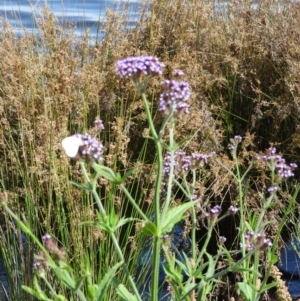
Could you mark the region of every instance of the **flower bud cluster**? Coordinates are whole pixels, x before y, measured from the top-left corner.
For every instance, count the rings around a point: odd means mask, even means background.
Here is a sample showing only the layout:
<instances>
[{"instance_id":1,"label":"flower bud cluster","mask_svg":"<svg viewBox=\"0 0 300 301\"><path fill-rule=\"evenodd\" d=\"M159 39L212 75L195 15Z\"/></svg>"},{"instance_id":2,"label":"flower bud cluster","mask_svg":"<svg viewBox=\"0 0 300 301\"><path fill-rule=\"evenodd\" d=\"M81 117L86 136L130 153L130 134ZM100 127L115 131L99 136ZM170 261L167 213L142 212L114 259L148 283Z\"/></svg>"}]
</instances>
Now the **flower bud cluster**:
<instances>
[{"instance_id":1,"label":"flower bud cluster","mask_svg":"<svg viewBox=\"0 0 300 301\"><path fill-rule=\"evenodd\" d=\"M217 205L214 206L214 207L210 209L210 211L206 213L206 217L208 218L211 223L215 223L218 217L222 210L221 206Z\"/></svg>"},{"instance_id":2,"label":"flower bud cluster","mask_svg":"<svg viewBox=\"0 0 300 301\"><path fill-rule=\"evenodd\" d=\"M94 161L92 160L98 161L102 160L103 146L99 141L87 134L83 135L78 136L81 138L82 142L79 148L79 152L78 154L81 159L88 161Z\"/></svg>"},{"instance_id":3,"label":"flower bud cluster","mask_svg":"<svg viewBox=\"0 0 300 301\"><path fill-rule=\"evenodd\" d=\"M271 193L276 193L274 192L278 191L279 187L278 189L278 186L272 186L268 188L267 191Z\"/></svg>"},{"instance_id":4,"label":"flower bud cluster","mask_svg":"<svg viewBox=\"0 0 300 301\"><path fill-rule=\"evenodd\" d=\"M261 232L256 235L255 234L253 231L248 231L244 236L244 245L241 242L240 245L241 249L244 246L245 246L246 250L248 251L257 250L262 251L270 247L272 247L272 243L270 239L266 238L266 237L265 233Z\"/></svg>"},{"instance_id":5,"label":"flower bud cluster","mask_svg":"<svg viewBox=\"0 0 300 301\"><path fill-rule=\"evenodd\" d=\"M190 89L188 83L183 81L169 80L165 80L162 84L164 91L160 96L159 101L159 110L164 112L167 114L172 110L176 114L183 112L187 114L189 111L189 105L187 102L191 94Z\"/></svg>"},{"instance_id":6,"label":"flower bud cluster","mask_svg":"<svg viewBox=\"0 0 300 301\"><path fill-rule=\"evenodd\" d=\"M43 244L47 251L52 255L54 260L59 260L64 261L65 259L65 250L58 247L56 243L54 243L50 235L49 234L45 234L42 238Z\"/></svg>"},{"instance_id":7,"label":"flower bud cluster","mask_svg":"<svg viewBox=\"0 0 300 301\"><path fill-rule=\"evenodd\" d=\"M191 170L203 167L208 161L208 159L215 155L215 151L207 155L205 154L192 153L191 155L187 155L186 152L179 150L174 153L173 160L174 175L179 176L181 176L185 174ZM165 176L169 176L172 164L172 160L171 153L167 152L165 156L164 161L163 172Z\"/></svg>"},{"instance_id":8,"label":"flower bud cluster","mask_svg":"<svg viewBox=\"0 0 300 301\"><path fill-rule=\"evenodd\" d=\"M129 57L125 59L117 61L115 67L116 72L121 78L126 77L134 79L140 78L142 76L147 76L162 75L162 71L164 64L159 61L158 58L151 56L139 56L135 57Z\"/></svg>"},{"instance_id":9,"label":"flower bud cluster","mask_svg":"<svg viewBox=\"0 0 300 301\"><path fill-rule=\"evenodd\" d=\"M257 157L258 161L260 159L267 161L268 164L271 169L275 169L278 175L282 178L286 178L293 177L294 175L293 171L297 168L297 164L293 163L287 164L284 158L276 153L276 148L272 147L269 150L271 154L269 155L265 155L261 157Z\"/></svg>"},{"instance_id":10,"label":"flower bud cluster","mask_svg":"<svg viewBox=\"0 0 300 301\"><path fill-rule=\"evenodd\" d=\"M225 243L227 240L228 239L224 236L220 236L219 239L219 240L221 243Z\"/></svg>"},{"instance_id":11,"label":"flower bud cluster","mask_svg":"<svg viewBox=\"0 0 300 301\"><path fill-rule=\"evenodd\" d=\"M233 137L235 138L231 138L230 141L231 144L228 147L228 149L234 158L236 157L236 153L238 144L242 142L242 137L238 135L237 135L235 136Z\"/></svg>"},{"instance_id":12,"label":"flower bud cluster","mask_svg":"<svg viewBox=\"0 0 300 301\"><path fill-rule=\"evenodd\" d=\"M45 248L51 255L55 261L65 261L65 250L58 247L56 243L53 242L51 237L49 234L45 234L42 238L42 241ZM48 255L41 251L36 255L34 255L34 257L33 270L41 275L43 272L44 268L48 266L49 262L49 260Z\"/></svg>"},{"instance_id":13,"label":"flower bud cluster","mask_svg":"<svg viewBox=\"0 0 300 301\"><path fill-rule=\"evenodd\" d=\"M239 209L235 206L231 205L228 209L228 213L231 215L235 215L238 211Z\"/></svg>"},{"instance_id":14,"label":"flower bud cluster","mask_svg":"<svg viewBox=\"0 0 300 301\"><path fill-rule=\"evenodd\" d=\"M103 130L104 130L104 125L102 120L98 119L97 118L94 122L95 127L96 127L99 132Z\"/></svg>"}]
</instances>

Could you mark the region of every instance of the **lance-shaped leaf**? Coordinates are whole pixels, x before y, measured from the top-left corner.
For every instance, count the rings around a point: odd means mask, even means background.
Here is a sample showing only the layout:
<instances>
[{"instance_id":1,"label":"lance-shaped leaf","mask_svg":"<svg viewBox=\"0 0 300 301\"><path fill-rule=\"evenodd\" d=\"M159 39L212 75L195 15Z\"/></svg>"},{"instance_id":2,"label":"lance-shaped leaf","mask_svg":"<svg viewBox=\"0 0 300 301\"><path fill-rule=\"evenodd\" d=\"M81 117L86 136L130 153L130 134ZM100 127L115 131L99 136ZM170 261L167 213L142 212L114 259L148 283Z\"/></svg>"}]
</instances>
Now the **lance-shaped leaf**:
<instances>
[{"instance_id":1,"label":"lance-shaped leaf","mask_svg":"<svg viewBox=\"0 0 300 301\"><path fill-rule=\"evenodd\" d=\"M172 231L173 228L175 224L177 224L181 219L182 221L183 214L190 208L195 205L195 202L187 202L189 203L185 203L178 206L170 209L163 217L162 215L162 224L161 233L166 233Z\"/></svg>"}]
</instances>

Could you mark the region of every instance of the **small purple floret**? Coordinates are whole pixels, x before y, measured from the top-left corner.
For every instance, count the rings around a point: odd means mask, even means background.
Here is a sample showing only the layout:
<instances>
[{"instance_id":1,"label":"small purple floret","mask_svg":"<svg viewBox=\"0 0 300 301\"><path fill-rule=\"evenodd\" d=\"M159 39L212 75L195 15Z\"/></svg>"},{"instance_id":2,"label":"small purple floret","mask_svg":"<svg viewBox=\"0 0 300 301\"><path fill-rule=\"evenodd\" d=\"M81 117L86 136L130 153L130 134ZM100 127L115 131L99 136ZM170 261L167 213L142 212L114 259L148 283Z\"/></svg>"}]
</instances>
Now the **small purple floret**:
<instances>
[{"instance_id":1,"label":"small purple floret","mask_svg":"<svg viewBox=\"0 0 300 301\"><path fill-rule=\"evenodd\" d=\"M175 79L176 78L180 77L184 75L184 72L181 70L175 70L174 75Z\"/></svg>"},{"instance_id":2,"label":"small purple floret","mask_svg":"<svg viewBox=\"0 0 300 301\"><path fill-rule=\"evenodd\" d=\"M273 193L277 191L278 191L279 187L278 189L278 186L272 186L268 188L268 192Z\"/></svg>"}]
</instances>

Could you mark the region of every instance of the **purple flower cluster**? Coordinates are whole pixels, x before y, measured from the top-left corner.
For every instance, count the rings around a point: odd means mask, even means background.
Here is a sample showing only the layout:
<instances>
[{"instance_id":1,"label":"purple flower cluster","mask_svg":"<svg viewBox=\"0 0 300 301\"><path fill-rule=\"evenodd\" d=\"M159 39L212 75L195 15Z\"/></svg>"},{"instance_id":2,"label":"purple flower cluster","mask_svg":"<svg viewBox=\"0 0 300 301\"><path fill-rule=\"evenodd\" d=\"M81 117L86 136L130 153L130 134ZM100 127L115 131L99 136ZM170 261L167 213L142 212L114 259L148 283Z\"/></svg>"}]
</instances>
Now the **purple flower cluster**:
<instances>
[{"instance_id":1,"label":"purple flower cluster","mask_svg":"<svg viewBox=\"0 0 300 301\"><path fill-rule=\"evenodd\" d=\"M272 186L268 188L267 191L271 193L276 193L274 192L278 191L279 187L278 189L278 186Z\"/></svg>"},{"instance_id":2,"label":"purple flower cluster","mask_svg":"<svg viewBox=\"0 0 300 301\"><path fill-rule=\"evenodd\" d=\"M227 240L227 238L223 236L220 236L219 239L221 243L225 243Z\"/></svg>"},{"instance_id":3,"label":"purple flower cluster","mask_svg":"<svg viewBox=\"0 0 300 301\"><path fill-rule=\"evenodd\" d=\"M102 160L103 146L99 141L92 137L88 134L82 135L78 134L77 137L80 137L82 141L80 146L79 149L78 155L81 159L89 161L94 161L92 160L98 161Z\"/></svg>"},{"instance_id":4,"label":"purple flower cluster","mask_svg":"<svg viewBox=\"0 0 300 301\"><path fill-rule=\"evenodd\" d=\"M231 205L228 209L228 213L231 215L235 215L238 211L239 209L235 206Z\"/></svg>"},{"instance_id":5,"label":"purple flower cluster","mask_svg":"<svg viewBox=\"0 0 300 301\"><path fill-rule=\"evenodd\" d=\"M256 235L255 234L253 231L248 231L244 236L245 244L240 243L240 247L246 246L245 247L247 251L258 250L264 250L269 247L272 247L272 243L270 239L266 238L266 237L265 233L261 232Z\"/></svg>"},{"instance_id":6,"label":"purple flower cluster","mask_svg":"<svg viewBox=\"0 0 300 301\"><path fill-rule=\"evenodd\" d=\"M104 130L104 125L102 120L98 119L97 118L94 122L95 127L96 127L99 132L103 130Z\"/></svg>"},{"instance_id":7,"label":"purple flower cluster","mask_svg":"<svg viewBox=\"0 0 300 301\"><path fill-rule=\"evenodd\" d=\"M297 164L293 163L287 164L284 158L276 153L276 148L272 147L269 150L271 154L269 155L265 155L261 157L257 157L257 159L261 159L267 161L271 169L275 169L278 175L282 178L286 178L293 177L294 175L293 171L297 168Z\"/></svg>"},{"instance_id":8,"label":"purple flower cluster","mask_svg":"<svg viewBox=\"0 0 300 301\"><path fill-rule=\"evenodd\" d=\"M186 155L186 152L178 150L174 153L173 160L174 175L176 175L181 176L185 174L189 171L193 169L201 168L205 164L208 162L208 159L215 155L215 152L210 153L209 155L194 153L191 155ZM171 157L171 153L167 152L165 156L164 161L163 172L165 176L169 176L172 164Z\"/></svg>"},{"instance_id":9,"label":"purple flower cluster","mask_svg":"<svg viewBox=\"0 0 300 301\"><path fill-rule=\"evenodd\" d=\"M45 248L52 256L53 259L57 261L65 261L65 252L64 248L59 248L55 242L54 242L49 234L44 234L46 235L42 236L42 241ZM49 265L49 255L41 251L39 251L37 255L35 253L34 258L33 269L35 273L37 273L41 275L43 273L43 269Z\"/></svg>"},{"instance_id":10,"label":"purple flower cluster","mask_svg":"<svg viewBox=\"0 0 300 301\"><path fill-rule=\"evenodd\" d=\"M33 271L37 273L38 273L42 270L44 266L43 265L40 261L37 261L33 263Z\"/></svg>"},{"instance_id":11,"label":"purple flower cluster","mask_svg":"<svg viewBox=\"0 0 300 301\"><path fill-rule=\"evenodd\" d=\"M242 142L242 137L240 135L236 135L236 136L233 137L235 138L231 138L230 141L233 145L236 145Z\"/></svg>"},{"instance_id":12,"label":"purple flower cluster","mask_svg":"<svg viewBox=\"0 0 300 301\"><path fill-rule=\"evenodd\" d=\"M182 112L189 113L189 105L187 102L191 94L190 89L188 83L183 81L169 80L165 80L162 84L164 91L160 96L159 101L160 102L159 106L159 110L168 113L172 110L176 113Z\"/></svg>"},{"instance_id":13,"label":"purple flower cluster","mask_svg":"<svg viewBox=\"0 0 300 301\"><path fill-rule=\"evenodd\" d=\"M129 57L125 59L117 61L115 65L116 71L117 74L121 77L127 77L131 78L136 79L142 76L147 76L162 75L162 69L165 65L159 61L158 58L151 56L139 56L137 57Z\"/></svg>"},{"instance_id":14,"label":"purple flower cluster","mask_svg":"<svg viewBox=\"0 0 300 301\"><path fill-rule=\"evenodd\" d=\"M238 135L235 135L237 136L233 136L235 137L230 139L231 144L228 147L228 149L231 153L234 158L236 157L236 152L238 144L242 142L242 137Z\"/></svg>"},{"instance_id":15,"label":"purple flower cluster","mask_svg":"<svg viewBox=\"0 0 300 301\"><path fill-rule=\"evenodd\" d=\"M216 204L213 208L212 207L208 213L206 213L206 217L208 217L208 218L211 223L215 223L219 214L220 214L222 210L221 206L217 205Z\"/></svg>"}]
</instances>

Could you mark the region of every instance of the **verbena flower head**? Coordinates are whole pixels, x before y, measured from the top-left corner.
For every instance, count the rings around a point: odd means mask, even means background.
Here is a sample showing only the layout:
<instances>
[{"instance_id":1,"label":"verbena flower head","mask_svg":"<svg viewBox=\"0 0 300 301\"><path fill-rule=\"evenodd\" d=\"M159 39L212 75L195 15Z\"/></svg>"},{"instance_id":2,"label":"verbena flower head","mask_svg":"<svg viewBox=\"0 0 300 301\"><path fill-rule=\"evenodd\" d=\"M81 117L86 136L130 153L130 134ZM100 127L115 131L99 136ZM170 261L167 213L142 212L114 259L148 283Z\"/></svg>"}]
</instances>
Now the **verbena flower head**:
<instances>
[{"instance_id":1,"label":"verbena flower head","mask_svg":"<svg viewBox=\"0 0 300 301\"><path fill-rule=\"evenodd\" d=\"M77 134L66 138L62 141L62 145L68 157L86 161L88 162L93 161L102 161L103 145L99 141L92 137L88 134L83 135Z\"/></svg>"},{"instance_id":2,"label":"verbena flower head","mask_svg":"<svg viewBox=\"0 0 300 301\"><path fill-rule=\"evenodd\" d=\"M95 127L96 127L99 132L103 130L104 130L104 125L102 120L98 119L97 118L94 122Z\"/></svg>"},{"instance_id":3,"label":"verbena flower head","mask_svg":"<svg viewBox=\"0 0 300 301\"><path fill-rule=\"evenodd\" d=\"M215 155L215 151L207 155L205 154L192 153L192 155L188 155L183 151L179 150L174 153L173 160L173 172L175 176L182 176L187 173L191 170L194 169L198 169L208 162L208 159ZM171 153L167 152L164 159L164 163L163 170L164 176L169 176L170 174L172 163Z\"/></svg>"},{"instance_id":4,"label":"verbena flower head","mask_svg":"<svg viewBox=\"0 0 300 301\"><path fill-rule=\"evenodd\" d=\"M162 84L164 91L160 96L159 101L159 110L164 112L168 114L172 110L176 114L183 112L185 113L189 113L189 105L187 102L191 94L189 84L183 81L169 80L165 80Z\"/></svg>"},{"instance_id":5,"label":"verbena flower head","mask_svg":"<svg viewBox=\"0 0 300 301\"><path fill-rule=\"evenodd\" d=\"M117 61L115 65L116 72L121 78L126 77L134 79L140 78L142 76L147 76L162 75L162 71L164 64L159 61L158 58L151 56L139 56L135 57L129 57L125 59Z\"/></svg>"},{"instance_id":6,"label":"verbena flower head","mask_svg":"<svg viewBox=\"0 0 300 301\"><path fill-rule=\"evenodd\" d=\"M265 233L261 232L256 235L255 234L253 231L248 231L247 234L244 235L245 242L244 246L241 242L240 244L240 248L245 247L246 250L249 251L255 250L260 251L264 250L270 247L272 247L272 243L270 239L266 238Z\"/></svg>"},{"instance_id":7,"label":"verbena flower head","mask_svg":"<svg viewBox=\"0 0 300 301\"><path fill-rule=\"evenodd\" d=\"M274 192L278 191L279 187L278 189L278 186L272 186L268 188L267 191L271 193L276 193Z\"/></svg>"},{"instance_id":8,"label":"verbena flower head","mask_svg":"<svg viewBox=\"0 0 300 301\"><path fill-rule=\"evenodd\" d=\"M287 164L284 158L278 154L276 154L276 148L272 147L269 148L270 155L265 155L261 157L257 157L258 160L261 159L267 162L270 169L276 171L279 177L280 178L282 179L287 178L295 176L294 175L293 171L298 167L296 163L293 163ZM274 192L272 191L268 190L270 191L268 192Z\"/></svg>"},{"instance_id":9,"label":"verbena flower head","mask_svg":"<svg viewBox=\"0 0 300 301\"><path fill-rule=\"evenodd\" d=\"M227 240L227 238L223 236L220 236L219 239L221 243L225 243Z\"/></svg>"},{"instance_id":10,"label":"verbena flower head","mask_svg":"<svg viewBox=\"0 0 300 301\"><path fill-rule=\"evenodd\" d=\"M236 146L240 143L242 142L242 137L239 135L235 135L234 138L231 138L230 141L232 144L232 145Z\"/></svg>"},{"instance_id":11,"label":"verbena flower head","mask_svg":"<svg viewBox=\"0 0 300 301\"><path fill-rule=\"evenodd\" d=\"M45 234L42 238L43 244L47 251L52 255L54 260L65 260L65 250L58 247L56 243L54 243L50 235L49 234Z\"/></svg>"},{"instance_id":12,"label":"verbena flower head","mask_svg":"<svg viewBox=\"0 0 300 301\"><path fill-rule=\"evenodd\" d=\"M33 265L33 270L36 272L40 270L41 269L43 269L43 266L41 262L37 261L38 262L34 262Z\"/></svg>"},{"instance_id":13,"label":"verbena flower head","mask_svg":"<svg viewBox=\"0 0 300 301\"><path fill-rule=\"evenodd\" d=\"M239 135L235 135L237 136L233 136L235 137L230 139L231 144L228 147L228 149L235 160L236 156L237 148L238 144L242 142L242 137Z\"/></svg>"},{"instance_id":14,"label":"verbena flower head","mask_svg":"<svg viewBox=\"0 0 300 301\"><path fill-rule=\"evenodd\" d=\"M212 224L216 222L217 219L219 214L220 214L222 210L221 206L217 205L216 204L213 208L212 207L208 213L206 213L206 215L207 217Z\"/></svg>"},{"instance_id":15,"label":"verbena flower head","mask_svg":"<svg viewBox=\"0 0 300 301\"><path fill-rule=\"evenodd\" d=\"M238 211L239 209L235 206L231 205L228 209L228 213L231 215L235 215Z\"/></svg>"},{"instance_id":16,"label":"verbena flower head","mask_svg":"<svg viewBox=\"0 0 300 301\"><path fill-rule=\"evenodd\" d=\"M258 250L264 250L269 247L272 247L272 243L270 239L266 238L266 237L265 233L261 232L257 234L256 243L254 246L255 249Z\"/></svg>"}]
</instances>

